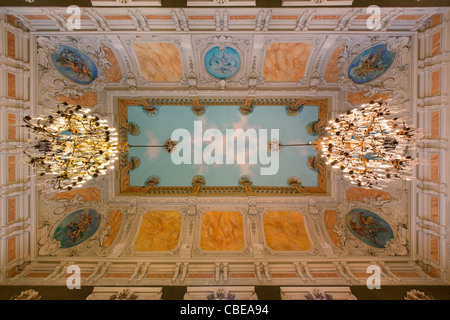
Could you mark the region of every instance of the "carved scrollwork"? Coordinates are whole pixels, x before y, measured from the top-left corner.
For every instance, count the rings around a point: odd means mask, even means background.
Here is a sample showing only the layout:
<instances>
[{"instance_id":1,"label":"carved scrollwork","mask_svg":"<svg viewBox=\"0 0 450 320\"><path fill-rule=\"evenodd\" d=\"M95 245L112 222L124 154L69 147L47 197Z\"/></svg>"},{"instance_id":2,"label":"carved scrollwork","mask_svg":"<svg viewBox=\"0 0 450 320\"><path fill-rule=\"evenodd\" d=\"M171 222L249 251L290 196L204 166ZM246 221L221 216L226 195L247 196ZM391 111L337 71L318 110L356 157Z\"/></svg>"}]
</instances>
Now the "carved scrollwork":
<instances>
[{"instance_id":1,"label":"carved scrollwork","mask_svg":"<svg viewBox=\"0 0 450 320\"><path fill-rule=\"evenodd\" d=\"M406 227L404 221L406 214L406 208L403 195L398 198L393 198L390 200L384 200L380 198L368 197L364 198L362 202L358 201L344 201L338 204L337 209L337 219L338 223L333 226L332 231L338 235L340 246L343 251L343 255L372 255L376 256L383 255L398 255L403 256L409 254L408 245L408 239L401 233ZM387 241L383 248L377 248L367 244L356 237L351 233L346 224L345 217L355 208L360 209L365 209L374 213L387 222L392 229L393 234L393 238ZM400 193L394 193L399 197Z\"/></svg>"},{"instance_id":2,"label":"carved scrollwork","mask_svg":"<svg viewBox=\"0 0 450 320\"><path fill-rule=\"evenodd\" d=\"M40 236L38 240L38 254L41 256L76 256L99 255L105 255L102 246L103 242L107 239L111 231L111 227L109 224L110 216L109 211L109 207L106 203L94 201L84 202L76 204L69 200L70 201L48 202L50 208L54 207L53 212L58 211L61 207L65 207L67 212L75 212L81 210L93 210L100 215L100 222L98 227L94 234L79 244L68 248L63 248L60 241L56 240L54 236L56 229L67 216L47 214L46 221L38 231Z\"/></svg>"}]
</instances>

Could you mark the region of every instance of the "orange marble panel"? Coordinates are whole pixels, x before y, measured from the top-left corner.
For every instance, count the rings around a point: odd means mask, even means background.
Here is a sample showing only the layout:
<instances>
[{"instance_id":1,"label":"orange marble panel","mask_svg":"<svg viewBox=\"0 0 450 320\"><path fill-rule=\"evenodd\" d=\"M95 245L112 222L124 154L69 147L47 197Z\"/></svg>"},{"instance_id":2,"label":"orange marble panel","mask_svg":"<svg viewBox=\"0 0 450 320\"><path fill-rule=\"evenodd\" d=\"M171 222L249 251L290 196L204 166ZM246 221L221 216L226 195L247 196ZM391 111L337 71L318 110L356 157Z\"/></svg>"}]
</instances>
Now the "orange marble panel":
<instances>
[{"instance_id":1,"label":"orange marble panel","mask_svg":"<svg viewBox=\"0 0 450 320\"><path fill-rule=\"evenodd\" d=\"M264 214L263 220L265 236L267 244L272 250L299 250L303 251L307 250L311 247L311 243L308 237L303 217L298 211L269 211Z\"/></svg>"},{"instance_id":2,"label":"orange marble panel","mask_svg":"<svg viewBox=\"0 0 450 320\"><path fill-rule=\"evenodd\" d=\"M8 156L7 160L8 172L8 182L12 182L16 181L16 156Z\"/></svg>"},{"instance_id":3,"label":"orange marble panel","mask_svg":"<svg viewBox=\"0 0 450 320\"><path fill-rule=\"evenodd\" d=\"M430 159L430 179L434 181L439 181L439 154L431 154Z\"/></svg>"},{"instance_id":4,"label":"orange marble panel","mask_svg":"<svg viewBox=\"0 0 450 320\"><path fill-rule=\"evenodd\" d=\"M8 97L12 98L16 98L16 78L15 74L9 73L7 73L7 93Z\"/></svg>"},{"instance_id":5,"label":"orange marble panel","mask_svg":"<svg viewBox=\"0 0 450 320\"><path fill-rule=\"evenodd\" d=\"M107 20L131 20L131 17L127 15L103 15L103 17Z\"/></svg>"},{"instance_id":6,"label":"orange marble panel","mask_svg":"<svg viewBox=\"0 0 450 320\"><path fill-rule=\"evenodd\" d=\"M105 275L105 278L129 278L133 275L130 273L124 273L114 272L110 272Z\"/></svg>"},{"instance_id":7,"label":"orange marble panel","mask_svg":"<svg viewBox=\"0 0 450 320\"><path fill-rule=\"evenodd\" d=\"M8 124L7 139L10 140L15 140L17 137L17 118L16 114L12 113L8 113L7 116L8 120Z\"/></svg>"},{"instance_id":8,"label":"orange marble panel","mask_svg":"<svg viewBox=\"0 0 450 320\"><path fill-rule=\"evenodd\" d=\"M272 15L271 18L273 20L297 20L298 16L296 15Z\"/></svg>"},{"instance_id":9,"label":"orange marble panel","mask_svg":"<svg viewBox=\"0 0 450 320\"><path fill-rule=\"evenodd\" d=\"M433 56L439 54L441 51L441 32L439 31L432 34L432 54Z\"/></svg>"},{"instance_id":10,"label":"orange marble panel","mask_svg":"<svg viewBox=\"0 0 450 320\"><path fill-rule=\"evenodd\" d=\"M16 58L16 36L13 32L7 31L7 54L9 57Z\"/></svg>"},{"instance_id":11,"label":"orange marble panel","mask_svg":"<svg viewBox=\"0 0 450 320\"><path fill-rule=\"evenodd\" d=\"M419 278L421 277L418 273L414 272L406 271L393 271L392 273L398 277L407 278Z\"/></svg>"},{"instance_id":12,"label":"orange marble panel","mask_svg":"<svg viewBox=\"0 0 450 320\"><path fill-rule=\"evenodd\" d=\"M277 272L271 272L270 274L272 278L298 278L298 277L296 273L291 273L283 272L285 273L280 272L276 273Z\"/></svg>"},{"instance_id":13,"label":"orange marble panel","mask_svg":"<svg viewBox=\"0 0 450 320\"><path fill-rule=\"evenodd\" d=\"M424 272L431 277L435 278L439 278L440 276L440 271L437 269L431 266L428 266L428 271Z\"/></svg>"},{"instance_id":14,"label":"orange marble panel","mask_svg":"<svg viewBox=\"0 0 450 320\"><path fill-rule=\"evenodd\" d=\"M342 245L340 242L338 234L335 232L333 230L334 225L338 225L337 216L337 211L335 210L326 210L324 216L324 223L326 227L326 229L332 241L337 247L341 247Z\"/></svg>"},{"instance_id":15,"label":"orange marble panel","mask_svg":"<svg viewBox=\"0 0 450 320\"><path fill-rule=\"evenodd\" d=\"M87 202L88 201L100 201L100 193L98 189L94 187L90 187L86 188L76 189L69 191L63 191L56 194L52 199L57 201L59 200L68 199L68 200L72 199L77 195L81 197L81 201Z\"/></svg>"},{"instance_id":16,"label":"orange marble panel","mask_svg":"<svg viewBox=\"0 0 450 320\"><path fill-rule=\"evenodd\" d=\"M25 18L29 20L51 20L51 18L46 15L24 15Z\"/></svg>"},{"instance_id":17,"label":"orange marble panel","mask_svg":"<svg viewBox=\"0 0 450 320\"><path fill-rule=\"evenodd\" d=\"M312 272L311 275L315 278L339 278L339 275L337 273L333 272Z\"/></svg>"},{"instance_id":18,"label":"orange marble panel","mask_svg":"<svg viewBox=\"0 0 450 320\"><path fill-rule=\"evenodd\" d=\"M141 75L145 79L149 81L179 81L182 77L182 71L180 55L177 47L171 43L136 43L134 46L134 51L138 59Z\"/></svg>"},{"instance_id":19,"label":"orange marble panel","mask_svg":"<svg viewBox=\"0 0 450 320\"><path fill-rule=\"evenodd\" d=\"M254 15L231 15L230 18L230 20L253 20L257 17Z\"/></svg>"},{"instance_id":20,"label":"orange marble panel","mask_svg":"<svg viewBox=\"0 0 450 320\"><path fill-rule=\"evenodd\" d=\"M361 188L356 187L352 187L347 190L347 201L358 201L363 202L364 198L371 197L376 198L380 198L383 200L390 200L392 199L392 195L390 193L378 190Z\"/></svg>"},{"instance_id":21,"label":"orange marble panel","mask_svg":"<svg viewBox=\"0 0 450 320\"><path fill-rule=\"evenodd\" d=\"M211 273L189 273L188 276L188 278L195 278L199 279L208 278L212 278L215 276Z\"/></svg>"},{"instance_id":22,"label":"orange marble panel","mask_svg":"<svg viewBox=\"0 0 450 320\"><path fill-rule=\"evenodd\" d=\"M107 81L115 82L120 80L122 77L122 75L119 64L116 57L111 49L112 48L106 47L108 46L103 46L103 48L106 54L106 58L111 64L110 66L106 67L105 72Z\"/></svg>"},{"instance_id":23,"label":"orange marble panel","mask_svg":"<svg viewBox=\"0 0 450 320\"><path fill-rule=\"evenodd\" d=\"M440 134L440 111L438 110L431 112L431 137L434 138L439 138Z\"/></svg>"},{"instance_id":24,"label":"orange marble panel","mask_svg":"<svg viewBox=\"0 0 450 320\"><path fill-rule=\"evenodd\" d=\"M188 18L190 20L214 20L214 16L212 15L189 15Z\"/></svg>"},{"instance_id":25,"label":"orange marble panel","mask_svg":"<svg viewBox=\"0 0 450 320\"><path fill-rule=\"evenodd\" d=\"M439 262L439 238L435 236L430 235L430 241L429 245L430 249L430 259L435 260L433 261Z\"/></svg>"},{"instance_id":26,"label":"orange marble panel","mask_svg":"<svg viewBox=\"0 0 450 320\"><path fill-rule=\"evenodd\" d=\"M363 104L371 102L369 101L385 100L389 99L391 97L392 93L393 92L389 92L382 94L378 93L372 96L366 96L367 92L368 91L360 91L358 92L348 92L348 101L353 104L358 104L356 105Z\"/></svg>"},{"instance_id":27,"label":"orange marble panel","mask_svg":"<svg viewBox=\"0 0 450 320\"><path fill-rule=\"evenodd\" d=\"M138 236L134 244L135 251L168 251L172 250L177 246L179 238L182 218L179 212L175 211L148 211L142 218Z\"/></svg>"},{"instance_id":28,"label":"orange marble panel","mask_svg":"<svg viewBox=\"0 0 450 320\"><path fill-rule=\"evenodd\" d=\"M431 16L429 20L431 21L431 27L434 27L440 24L441 22L441 16L440 14L436 14L436 15Z\"/></svg>"},{"instance_id":29,"label":"orange marble panel","mask_svg":"<svg viewBox=\"0 0 450 320\"><path fill-rule=\"evenodd\" d=\"M267 50L265 58L263 75L266 81L298 81L303 78L312 49L312 43L273 43Z\"/></svg>"},{"instance_id":30,"label":"orange marble panel","mask_svg":"<svg viewBox=\"0 0 450 320\"><path fill-rule=\"evenodd\" d=\"M230 278L255 278L255 274L253 273L236 272L233 272L229 274L230 276Z\"/></svg>"},{"instance_id":31,"label":"orange marble panel","mask_svg":"<svg viewBox=\"0 0 450 320\"><path fill-rule=\"evenodd\" d=\"M14 236L7 239L7 263L9 263L13 262L16 258L16 236Z\"/></svg>"},{"instance_id":32,"label":"orange marble panel","mask_svg":"<svg viewBox=\"0 0 450 320\"><path fill-rule=\"evenodd\" d=\"M49 272L31 272L27 274L26 273L25 278L46 278L52 274Z\"/></svg>"},{"instance_id":33,"label":"orange marble panel","mask_svg":"<svg viewBox=\"0 0 450 320\"><path fill-rule=\"evenodd\" d=\"M146 277L149 278L172 278L173 276L173 274L169 273L148 273Z\"/></svg>"},{"instance_id":34,"label":"orange marble panel","mask_svg":"<svg viewBox=\"0 0 450 320\"><path fill-rule=\"evenodd\" d=\"M423 17L423 15L402 15L398 16L395 20L410 20L415 21Z\"/></svg>"},{"instance_id":35,"label":"orange marble panel","mask_svg":"<svg viewBox=\"0 0 450 320\"><path fill-rule=\"evenodd\" d=\"M359 15L355 17L355 20L366 20L370 17L372 16L370 15L366 14L368 15Z\"/></svg>"},{"instance_id":36,"label":"orange marble panel","mask_svg":"<svg viewBox=\"0 0 450 320\"><path fill-rule=\"evenodd\" d=\"M436 70L432 72L431 77L432 84L431 85L431 95L439 95L440 93L440 70Z\"/></svg>"},{"instance_id":37,"label":"orange marble panel","mask_svg":"<svg viewBox=\"0 0 450 320\"><path fill-rule=\"evenodd\" d=\"M13 278L19 274L21 273L21 272L18 267L14 267L10 269L7 272L7 273L6 277L9 278Z\"/></svg>"},{"instance_id":38,"label":"orange marble panel","mask_svg":"<svg viewBox=\"0 0 450 320\"><path fill-rule=\"evenodd\" d=\"M353 275L358 278L367 278L371 275L365 272L352 272Z\"/></svg>"},{"instance_id":39,"label":"orange marble panel","mask_svg":"<svg viewBox=\"0 0 450 320\"><path fill-rule=\"evenodd\" d=\"M439 223L439 197L434 196L430 196L430 219L434 221Z\"/></svg>"},{"instance_id":40,"label":"orange marble panel","mask_svg":"<svg viewBox=\"0 0 450 320\"><path fill-rule=\"evenodd\" d=\"M16 24L16 20L17 21L20 19L18 18L13 15L6 15L6 19L7 23L8 23L13 26L17 25Z\"/></svg>"},{"instance_id":41,"label":"orange marble panel","mask_svg":"<svg viewBox=\"0 0 450 320\"><path fill-rule=\"evenodd\" d=\"M7 203L7 222L10 223L16 220L16 198L14 197L10 197L12 198L8 198Z\"/></svg>"},{"instance_id":42,"label":"orange marble panel","mask_svg":"<svg viewBox=\"0 0 450 320\"><path fill-rule=\"evenodd\" d=\"M8 113L8 125L16 125L16 114L14 113Z\"/></svg>"},{"instance_id":43,"label":"orange marble panel","mask_svg":"<svg viewBox=\"0 0 450 320\"><path fill-rule=\"evenodd\" d=\"M116 238L121 226L123 218L121 211L110 211L110 219L109 224L111 227L111 231L107 239L103 242L102 247L105 249L111 246L114 241Z\"/></svg>"},{"instance_id":44,"label":"orange marble panel","mask_svg":"<svg viewBox=\"0 0 450 320\"><path fill-rule=\"evenodd\" d=\"M16 126L8 126L7 136L8 140L15 140L16 138Z\"/></svg>"},{"instance_id":45,"label":"orange marble panel","mask_svg":"<svg viewBox=\"0 0 450 320\"><path fill-rule=\"evenodd\" d=\"M62 102L66 102L73 105L79 105L83 107L92 107L96 105L97 103L97 92L95 91L86 91L80 96L72 96L74 95L67 96L59 95L56 99L56 101L62 103Z\"/></svg>"},{"instance_id":46,"label":"orange marble panel","mask_svg":"<svg viewBox=\"0 0 450 320\"><path fill-rule=\"evenodd\" d=\"M337 20L342 16L340 15L317 15L313 17L313 20Z\"/></svg>"},{"instance_id":47,"label":"orange marble panel","mask_svg":"<svg viewBox=\"0 0 450 320\"><path fill-rule=\"evenodd\" d=\"M337 61L344 48L342 45L341 47L337 47L334 51L330 59L325 72L325 79L329 82L337 82L338 80L338 75L341 69L341 68L337 66Z\"/></svg>"},{"instance_id":48,"label":"orange marble panel","mask_svg":"<svg viewBox=\"0 0 450 320\"><path fill-rule=\"evenodd\" d=\"M92 273L85 273L81 272L80 275L82 279L88 278ZM63 276L66 278L67 278L73 275L73 273L68 273Z\"/></svg>"},{"instance_id":49,"label":"orange marble panel","mask_svg":"<svg viewBox=\"0 0 450 320\"><path fill-rule=\"evenodd\" d=\"M172 20L172 16L170 15L146 15L146 18L150 20Z\"/></svg>"},{"instance_id":50,"label":"orange marble panel","mask_svg":"<svg viewBox=\"0 0 450 320\"><path fill-rule=\"evenodd\" d=\"M233 251L241 250L244 245L244 238L243 217L239 212L219 211L208 211L202 217L201 240L200 245L203 250L228 251L232 250Z\"/></svg>"}]
</instances>

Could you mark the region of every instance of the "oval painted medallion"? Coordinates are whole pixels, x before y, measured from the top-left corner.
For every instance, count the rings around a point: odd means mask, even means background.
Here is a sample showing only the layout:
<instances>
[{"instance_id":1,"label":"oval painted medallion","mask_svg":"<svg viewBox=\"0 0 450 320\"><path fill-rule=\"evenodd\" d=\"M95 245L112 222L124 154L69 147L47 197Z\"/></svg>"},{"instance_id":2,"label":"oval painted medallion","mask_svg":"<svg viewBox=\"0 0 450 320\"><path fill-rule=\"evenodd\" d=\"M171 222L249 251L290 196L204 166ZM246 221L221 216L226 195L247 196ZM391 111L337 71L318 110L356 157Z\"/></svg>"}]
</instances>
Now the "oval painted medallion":
<instances>
[{"instance_id":1,"label":"oval painted medallion","mask_svg":"<svg viewBox=\"0 0 450 320\"><path fill-rule=\"evenodd\" d=\"M394 238L394 235L392 229L386 221L371 211L364 209L353 209L346 215L345 220L346 226L354 236L368 245L378 248L384 248L387 242Z\"/></svg>"},{"instance_id":2,"label":"oval painted medallion","mask_svg":"<svg viewBox=\"0 0 450 320\"><path fill-rule=\"evenodd\" d=\"M69 248L80 244L90 238L97 230L100 224L101 217L95 210L91 209L83 209L72 213L63 220L56 229L54 233L53 238L61 242L61 248Z\"/></svg>"},{"instance_id":3,"label":"oval painted medallion","mask_svg":"<svg viewBox=\"0 0 450 320\"><path fill-rule=\"evenodd\" d=\"M386 44L379 44L368 49L359 54L358 56L353 59L349 66L348 72L348 76L356 83L365 83L373 80L377 78L387 71L393 62L395 55L395 53L387 50Z\"/></svg>"},{"instance_id":4,"label":"oval painted medallion","mask_svg":"<svg viewBox=\"0 0 450 320\"><path fill-rule=\"evenodd\" d=\"M222 50L218 47L213 47L206 53L205 58L205 66L207 71L213 76L219 79L226 79L231 77L236 74L239 69L240 65L240 57L238 52L234 48L228 47Z\"/></svg>"},{"instance_id":5,"label":"oval painted medallion","mask_svg":"<svg viewBox=\"0 0 450 320\"><path fill-rule=\"evenodd\" d=\"M51 54L51 59L53 63L59 72L66 77L77 83L82 84L88 84L92 82L98 75L98 71L96 66L93 60L87 55L83 52L75 48L65 45L61 45L55 52Z\"/></svg>"}]
</instances>

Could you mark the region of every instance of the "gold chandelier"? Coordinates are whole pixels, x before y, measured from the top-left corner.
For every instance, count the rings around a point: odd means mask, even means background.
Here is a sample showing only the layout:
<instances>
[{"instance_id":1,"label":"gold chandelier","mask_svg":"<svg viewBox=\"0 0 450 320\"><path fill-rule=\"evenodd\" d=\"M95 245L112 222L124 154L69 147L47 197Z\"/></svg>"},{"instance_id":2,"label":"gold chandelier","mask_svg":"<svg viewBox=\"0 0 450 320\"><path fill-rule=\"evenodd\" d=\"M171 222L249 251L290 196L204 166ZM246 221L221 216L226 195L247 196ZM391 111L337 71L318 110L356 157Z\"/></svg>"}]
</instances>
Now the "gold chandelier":
<instances>
[{"instance_id":1,"label":"gold chandelier","mask_svg":"<svg viewBox=\"0 0 450 320\"><path fill-rule=\"evenodd\" d=\"M326 134L318 143L316 147L329 165L342 171L345 178L349 179L352 184L368 188L378 188L386 186L386 182L395 179L401 179L410 180L412 168L415 162L409 154L415 140L415 130L403 120L396 117L389 117L394 113L384 100L363 105L358 109L354 109L345 113L330 121L329 126L325 128Z\"/></svg>"},{"instance_id":2,"label":"gold chandelier","mask_svg":"<svg viewBox=\"0 0 450 320\"><path fill-rule=\"evenodd\" d=\"M25 124L32 132L31 138L24 147L23 152L28 156L30 165L38 176L50 176L46 181L51 185L53 190L71 190L76 187L80 187L89 180L97 177L106 174L108 169L113 169L112 163L117 160L118 146L118 141L116 129L108 127L107 120L102 120L95 116L89 115L90 110L64 103L62 108L59 104L57 111L45 116L33 118L27 115L24 119Z\"/></svg>"}]
</instances>

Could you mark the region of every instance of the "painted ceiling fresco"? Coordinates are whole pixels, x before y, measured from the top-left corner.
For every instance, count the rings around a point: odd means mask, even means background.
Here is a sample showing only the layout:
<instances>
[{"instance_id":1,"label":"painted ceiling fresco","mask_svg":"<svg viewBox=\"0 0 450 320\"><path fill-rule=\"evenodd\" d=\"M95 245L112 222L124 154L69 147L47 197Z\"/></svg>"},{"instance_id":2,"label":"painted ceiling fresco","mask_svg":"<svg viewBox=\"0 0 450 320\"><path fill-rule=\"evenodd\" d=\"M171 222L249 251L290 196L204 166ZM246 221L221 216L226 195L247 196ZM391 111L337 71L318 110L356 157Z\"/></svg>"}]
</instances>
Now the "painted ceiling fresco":
<instances>
[{"instance_id":1,"label":"painted ceiling fresco","mask_svg":"<svg viewBox=\"0 0 450 320\"><path fill-rule=\"evenodd\" d=\"M264 228L267 245L273 250L281 251L290 250L306 251L312 246L307 234L303 216L298 211L271 211L264 214Z\"/></svg>"},{"instance_id":2,"label":"painted ceiling fresco","mask_svg":"<svg viewBox=\"0 0 450 320\"><path fill-rule=\"evenodd\" d=\"M53 53L51 57L53 62L58 70L65 76L75 82L82 84L88 84L92 82L97 76L97 67L92 59L83 52L75 48L69 47L70 46L61 45L56 52Z\"/></svg>"},{"instance_id":3,"label":"painted ceiling fresco","mask_svg":"<svg viewBox=\"0 0 450 320\"><path fill-rule=\"evenodd\" d=\"M181 222L181 216L178 212L172 211L160 211L156 212L152 211L153 212L147 212L142 218L138 235L134 244L134 248L137 252L142 251L169 251L173 249L177 246L180 232Z\"/></svg>"},{"instance_id":4,"label":"painted ceiling fresco","mask_svg":"<svg viewBox=\"0 0 450 320\"><path fill-rule=\"evenodd\" d=\"M244 230L242 213L236 212L217 212L211 211L205 213L202 217L202 226L200 246L203 250L212 251L240 251L244 246Z\"/></svg>"},{"instance_id":5,"label":"painted ceiling fresco","mask_svg":"<svg viewBox=\"0 0 450 320\"><path fill-rule=\"evenodd\" d=\"M350 64L348 74L351 79L357 83L363 83L368 82L375 79L384 73L391 65L395 56L395 53L388 51L386 44L380 44L366 50L358 55Z\"/></svg>"},{"instance_id":6,"label":"painted ceiling fresco","mask_svg":"<svg viewBox=\"0 0 450 320\"><path fill-rule=\"evenodd\" d=\"M208 107L203 117L197 117L188 106L164 106L160 107L156 116L150 116L142 106L128 106L128 122L139 128L139 135L128 134L128 143L132 146L129 150L129 160L138 159L139 165L130 170L130 186L143 187L150 176L156 176L160 178L159 186L190 186L194 176L200 175L204 177L208 186L237 186L241 176L249 176L254 185L265 186L286 186L289 178L295 176L299 178L304 186L317 187L317 172L308 166L308 157L317 156L317 152L312 145L300 147L288 145L303 144L314 141L316 137L309 135L307 126L311 123L318 121L318 106L310 105L305 105L300 113L296 116L287 116L285 106L264 106L256 107L250 116L241 115L237 106L214 106ZM174 131L180 128L186 129L190 134L189 148L190 156L190 164L178 164L173 161L171 156L160 147L147 148L138 146L162 146L166 140L171 138ZM261 149L258 143L264 139L266 145L272 138L270 134L273 129L279 131L279 139L284 146L277 155L265 153L266 157L279 158L278 169L268 175L261 174L263 168L276 165L272 163L264 164L259 160L255 163L251 163L251 157L261 158L259 153ZM223 135L222 150L222 157L216 156L214 152L209 155L212 159L205 158L205 150L212 140L204 141L200 149L194 147L194 133L197 123L197 128L201 127L201 132L211 129L216 129ZM225 139L226 129L241 130L255 129L258 136L254 136L260 141L252 141L248 140L246 145L238 145L236 140L234 148L233 164L226 164L228 142L233 147L233 142ZM239 164L237 159L245 155L245 164ZM194 164L195 157L202 159L200 164ZM260 136L264 133L260 129L267 130L267 136Z\"/></svg>"},{"instance_id":7,"label":"painted ceiling fresco","mask_svg":"<svg viewBox=\"0 0 450 320\"><path fill-rule=\"evenodd\" d=\"M212 32L206 35L194 33L186 35L181 24L179 34L165 31L163 24L172 20L169 14L157 16L149 14L145 18L160 24L161 32L126 33L63 41L70 53L51 45L53 38L40 40L42 55L62 57L80 69L61 71L57 64L68 64L62 59L43 73L39 95L43 103L51 99L87 106L109 117L120 133L120 141L131 146L121 156L111 177L75 192L61 193L41 203L41 213L53 228L38 229L39 249L43 256L70 254L82 256L109 257L136 262L124 278L144 284L160 281L178 285L180 279L195 281L194 272L214 282L213 273L221 281L247 279L256 282L266 278L276 282L277 276L287 283L294 281L305 283L329 276L338 277L340 268L310 264L316 257L324 261L331 256L339 267L342 260L356 256L371 259L375 256L407 256L407 232L398 232L405 224L406 201L401 192L384 191L368 192L346 184L327 171L314 146L292 146L316 141L333 114L371 99L407 97L398 64L399 56L405 61L409 50L404 38L397 36L372 36L345 37L338 34L309 35L298 32L286 35L281 31L274 34ZM185 129L192 137L200 126L202 135L210 128L225 135L227 129L255 130L259 138L260 130L267 130L267 142L272 138L270 129L279 129L279 168L274 175L261 175L261 169L270 165L261 163L251 164L249 159L257 150L236 145L233 164L205 163L216 159L216 153L205 154L213 139L201 141L201 154L192 149L194 141L189 141L191 163L175 164L171 155L162 147L176 129ZM115 279L101 263L90 270L93 279L104 271L111 284ZM92 220L77 209L67 211L78 200L91 209ZM357 265L344 268L346 272L366 272ZM245 21L248 17L235 14L229 21ZM245 163L237 164L238 155L244 155ZM54 84L55 78L62 79L63 87ZM183 141L182 137L175 137L179 149ZM100 228L97 224L95 212L99 212ZM269 267L255 260L268 261ZM57 212L53 218L46 212ZM193 163L196 156L202 163ZM395 80L383 82L389 76ZM299 256L308 258L299 262Z\"/></svg>"},{"instance_id":8,"label":"painted ceiling fresco","mask_svg":"<svg viewBox=\"0 0 450 320\"><path fill-rule=\"evenodd\" d=\"M178 81L182 78L181 58L177 47L171 43L136 43L133 48L139 62L141 76L148 81Z\"/></svg>"},{"instance_id":9,"label":"painted ceiling fresco","mask_svg":"<svg viewBox=\"0 0 450 320\"><path fill-rule=\"evenodd\" d=\"M95 210L89 209L84 210L79 210L67 216L60 224L56 229L54 233L54 239L60 242L62 248L69 248L80 244L91 237L97 230L99 226L101 217Z\"/></svg>"},{"instance_id":10,"label":"painted ceiling fresco","mask_svg":"<svg viewBox=\"0 0 450 320\"><path fill-rule=\"evenodd\" d=\"M273 43L267 50L264 63L264 77L266 81L298 81L303 78L312 49L312 43Z\"/></svg>"},{"instance_id":11,"label":"painted ceiling fresco","mask_svg":"<svg viewBox=\"0 0 450 320\"><path fill-rule=\"evenodd\" d=\"M357 208L350 211L345 219L347 227L358 239L372 246L379 248L383 248L389 240L390 241L394 236L394 235L388 223L371 211Z\"/></svg>"}]
</instances>

